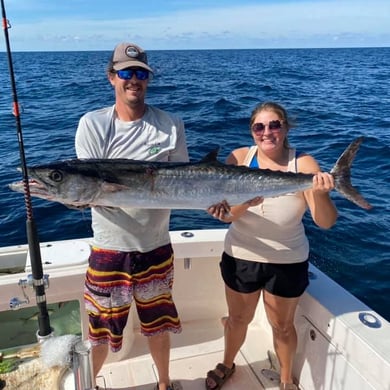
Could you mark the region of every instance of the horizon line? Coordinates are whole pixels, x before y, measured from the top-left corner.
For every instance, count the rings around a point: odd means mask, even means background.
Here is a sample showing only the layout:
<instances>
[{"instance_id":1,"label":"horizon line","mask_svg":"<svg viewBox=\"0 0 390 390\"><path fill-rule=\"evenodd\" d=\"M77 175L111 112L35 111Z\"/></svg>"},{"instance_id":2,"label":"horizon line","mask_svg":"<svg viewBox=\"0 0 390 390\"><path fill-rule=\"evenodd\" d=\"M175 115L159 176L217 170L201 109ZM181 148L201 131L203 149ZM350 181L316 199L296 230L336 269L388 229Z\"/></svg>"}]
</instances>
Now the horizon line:
<instances>
[{"instance_id":1,"label":"horizon line","mask_svg":"<svg viewBox=\"0 0 390 390\"><path fill-rule=\"evenodd\" d=\"M333 49L381 49L390 48L390 46L342 46L338 47L330 46L322 46L320 47L276 47L254 48L194 48L186 49L182 48L178 49L146 49L147 52L158 51L194 51L223 50L287 50L310 50ZM90 49L68 50L14 50L10 50L15 53L18 52L23 53L32 52L82 52L111 51L114 49ZM7 50L0 50L0 53L7 53Z\"/></svg>"}]
</instances>

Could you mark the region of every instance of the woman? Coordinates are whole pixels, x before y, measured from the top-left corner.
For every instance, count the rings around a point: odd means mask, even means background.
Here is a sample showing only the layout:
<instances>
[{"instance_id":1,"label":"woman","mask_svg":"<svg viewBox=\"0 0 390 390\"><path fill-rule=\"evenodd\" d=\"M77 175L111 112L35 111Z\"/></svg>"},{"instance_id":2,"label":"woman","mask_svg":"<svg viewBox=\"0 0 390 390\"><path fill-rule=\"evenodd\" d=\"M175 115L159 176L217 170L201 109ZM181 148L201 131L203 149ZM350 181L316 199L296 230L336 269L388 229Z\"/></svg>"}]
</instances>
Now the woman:
<instances>
[{"instance_id":1,"label":"woman","mask_svg":"<svg viewBox=\"0 0 390 390\"><path fill-rule=\"evenodd\" d=\"M224 251L220 265L221 273L225 283L225 291L228 308L228 317L223 319L225 339L224 360L213 370L208 372L206 380L206 389L211 390L220 389L235 370L234 359L245 340L248 325L253 318L258 301L262 291L264 304L268 320L272 328L274 348L280 364L280 389L287 390L298 389L293 382L292 369L297 343L297 336L294 324L294 316L299 299L308 285L308 263L309 247L302 220L305 210L309 209L314 222L321 228L327 229L333 226L337 218L337 211L328 193L334 188L334 180L330 174L321 172L318 164L312 156L298 152L289 146L287 135L291 127L285 108L271 101L255 107L250 120L250 128L255 145L234 150L227 158L227 164L244 165L255 168L308 173L314 174L312 188L303 192L292 193L274 198L256 198L242 204L231 207L225 202L210 207L208 212L219 220L231 223L225 239Z\"/></svg>"}]
</instances>

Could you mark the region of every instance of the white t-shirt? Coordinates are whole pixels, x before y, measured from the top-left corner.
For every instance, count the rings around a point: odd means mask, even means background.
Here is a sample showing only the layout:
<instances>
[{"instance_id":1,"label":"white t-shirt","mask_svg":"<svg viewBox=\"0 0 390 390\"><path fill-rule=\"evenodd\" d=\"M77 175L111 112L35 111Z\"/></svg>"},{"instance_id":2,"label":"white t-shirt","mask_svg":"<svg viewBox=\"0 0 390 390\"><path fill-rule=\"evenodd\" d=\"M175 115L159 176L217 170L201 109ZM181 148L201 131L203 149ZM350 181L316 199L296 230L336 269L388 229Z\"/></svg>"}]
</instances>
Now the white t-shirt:
<instances>
[{"instance_id":1,"label":"white t-shirt","mask_svg":"<svg viewBox=\"0 0 390 390\"><path fill-rule=\"evenodd\" d=\"M170 161L185 162L189 160L185 137L184 124L180 118L152 106L147 106L144 116L139 120L127 122L121 120L116 117L115 106L111 106L87 113L80 119L75 140L76 153L78 158L124 158L147 161ZM93 207L92 212L93 245L100 248L124 251L134 251L147 252L169 243L169 226L170 210L158 209L116 208L100 207Z\"/></svg>"}]
</instances>

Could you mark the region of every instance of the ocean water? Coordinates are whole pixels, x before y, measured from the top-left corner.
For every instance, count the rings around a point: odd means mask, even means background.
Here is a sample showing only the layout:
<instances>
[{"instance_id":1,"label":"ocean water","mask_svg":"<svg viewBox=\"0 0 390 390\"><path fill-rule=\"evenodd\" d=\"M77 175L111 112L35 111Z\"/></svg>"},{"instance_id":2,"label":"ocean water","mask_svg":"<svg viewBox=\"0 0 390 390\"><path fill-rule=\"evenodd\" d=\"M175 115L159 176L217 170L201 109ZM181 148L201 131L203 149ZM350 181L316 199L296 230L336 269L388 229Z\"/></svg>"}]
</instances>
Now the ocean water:
<instances>
[{"instance_id":1,"label":"ocean water","mask_svg":"<svg viewBox=\"0 0 390 390\"><path fill-rule=\"evenodd\" d=\"M270 100L284 104L296 124L290 134L290 143L317 158L323 170L329 170L347 145L358 136L365 137L352 168L352 182L374 207L370 212L359 208L334 192L332 196L339 210L339 220L333 228L325 231L316 227L309 216L304 220L311 247L310 260L332 278L390 321L390 248L389 244L390 222L390 48L363 48L356 49L216 50L180 51L149 51L149 60L156 73L149 87L147 100L151 104L180 115L185 122L191 160L197 160L216 147L220 147L219 158L223 161L232 149L252 144L248 126L250 114L256 104ZM105 76L105 68L110 52L16 52L12 54L13 60L27 163L31 164L75 157L74 136L79 118L84 112L113 104L113 91ZM20 161L15 119L12 113L12 94L5 52L0 54L0 240L2 246L26 243L25 221L26 215L23 195L8 190L7 184L20 179L22 175L17 171ZM90 212L71 210L62 205L33 198L33 215L38 229L40 242L90 236ZM173 210L171 224L171 230L218 228L227 227L203 211L187 210Z\"/></svg>"}]
</instances>

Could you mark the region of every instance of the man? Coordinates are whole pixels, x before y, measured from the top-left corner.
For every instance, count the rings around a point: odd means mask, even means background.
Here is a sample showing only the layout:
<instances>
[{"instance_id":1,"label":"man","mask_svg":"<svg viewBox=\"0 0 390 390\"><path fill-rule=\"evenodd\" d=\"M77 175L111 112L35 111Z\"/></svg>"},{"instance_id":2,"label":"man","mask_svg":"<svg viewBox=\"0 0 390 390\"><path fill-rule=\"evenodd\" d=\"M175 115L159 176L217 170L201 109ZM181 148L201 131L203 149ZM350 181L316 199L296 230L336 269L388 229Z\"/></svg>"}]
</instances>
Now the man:
<instances>
[{"instance_id":1,"label":"man","mask_svg":"<svg viewBox=\"0 0 390 390\"><path fill-rule=\"evenodd\" d=\"M121 350L123 329L126 323L131 303L135 302L143 335L147 336L150 352L158 371L159 381L156 389L163 390L172 389L169 376L170 331L177 333L181 331L181 326L171 293L173 281L173 255L169 233L170 210L94 207L92 211L93 244L85 282L85 300L89 318L89 338L92 344L93 369L95 378L108 355L108 344L113 352ZM183 121L171 114L145 103L145 97L152 70L148 64L147 56L143 49L132 43L121 43L115 47L107 68L108 79L115 91L115 105L87 113L80 119L76 135L75 145L78 158L124 158L153 161L189 161Z\"/></svg>"}]
</instances>

